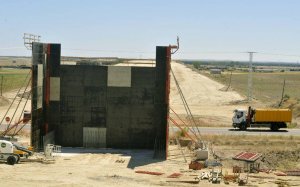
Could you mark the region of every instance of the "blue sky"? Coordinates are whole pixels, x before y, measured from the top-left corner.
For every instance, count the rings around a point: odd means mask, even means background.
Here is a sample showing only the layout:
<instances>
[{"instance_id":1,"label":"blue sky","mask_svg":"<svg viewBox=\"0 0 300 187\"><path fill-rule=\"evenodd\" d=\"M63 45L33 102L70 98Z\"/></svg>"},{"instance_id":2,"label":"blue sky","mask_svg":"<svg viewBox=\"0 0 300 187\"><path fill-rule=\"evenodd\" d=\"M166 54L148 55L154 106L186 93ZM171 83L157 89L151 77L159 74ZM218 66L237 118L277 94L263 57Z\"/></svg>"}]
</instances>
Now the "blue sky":
<instances>
[{"instance_id":1,"label":"blue sky","mask_svg":"<svg viewBox=\"0 0 300 187\"><path fill-rule=\"evenodd\" d=\"M251 51L262 52L255 55L255 60L286 61L300 62L300 0L294 0L171 0L153 0L149 1L135 0L87 0L83 1L77 0L35 0L2 0L0 6L0 55L31 55L30 51L24 49L22 36L24 32L42 35L42 42L62 43L62 55L79 56L111 56L141 58L155 58L155 45L162 45L175 44L177 34L180 38L180 50L172 58L187 59L215 59L248 60L248 55L242 52ZM296 56L270 55L271 54L288 54Z\"/></svg>"}]
</instances>

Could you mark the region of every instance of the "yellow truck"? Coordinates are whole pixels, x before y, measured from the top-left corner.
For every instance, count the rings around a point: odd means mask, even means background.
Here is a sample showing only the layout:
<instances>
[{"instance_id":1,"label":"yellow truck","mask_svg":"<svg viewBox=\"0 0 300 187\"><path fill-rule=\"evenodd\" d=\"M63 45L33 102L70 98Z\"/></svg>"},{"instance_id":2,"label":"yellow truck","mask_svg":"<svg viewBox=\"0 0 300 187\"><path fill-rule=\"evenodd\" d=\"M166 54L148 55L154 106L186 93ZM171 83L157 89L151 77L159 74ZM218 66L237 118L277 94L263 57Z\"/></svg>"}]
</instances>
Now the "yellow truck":
<instances>
[{"instance_id":1,"label":"yellow truck","mask_svg":"<svg viewBox=\"0 0 300 187\"><path fill-rule=\"evenodd\" d=\"M250 127L269 127L272 131L276 131L280 129L281 128L287 128L287 123L291 123L292 119L292 111L289 109L256 109L249 107L248 110L238 109L234 110L234 115L232 119L233 124L232 124L234 128L238 128L241 130L245 130Z\"/></svg>"}]
</instances>

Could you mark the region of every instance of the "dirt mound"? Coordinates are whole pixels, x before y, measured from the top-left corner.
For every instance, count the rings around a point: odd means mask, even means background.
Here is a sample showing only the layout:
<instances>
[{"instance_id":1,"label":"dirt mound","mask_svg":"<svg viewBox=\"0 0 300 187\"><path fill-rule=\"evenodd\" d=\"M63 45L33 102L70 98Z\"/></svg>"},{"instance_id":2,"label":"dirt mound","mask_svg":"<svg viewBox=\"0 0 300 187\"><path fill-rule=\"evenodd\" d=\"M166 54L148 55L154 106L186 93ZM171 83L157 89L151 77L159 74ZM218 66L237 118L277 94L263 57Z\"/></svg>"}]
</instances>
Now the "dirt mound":
<instances>
[{"instance_id":1,"label":"dirt mound","mask_svg":"<svg viewBox=\"0 0 300 187\"><path fill-rule=\"evenodd\" d=\"M299 100L293 99L287 99L289 100L285 100L283 104L283 107L288 108L292 110L295 117L300 117L300 105Z\"/></svg>"},{"instance_id":2,"label":"dirt mound","mask_svg":"<svg viewBox=\"0 0 300 187\"><path fill-rule=\"evenodd\" d=\"M6 98L2 96L0 96L0 106L5 106L9 104L10 104L10 103L9 99Z\"/></svg>"},{"instance_id":3,"label":"dirt mound","mask_svg":"<svg viewBox=\"0 0 300 187\"><path fill-rule=\"evenodd\" d=\"M291 98L287 98L285 99L284 99L281 107L279 108L288 108L292 110L294 121L295 124L299 126L300 122L300 100L298 99Z\"/></svg>"},{"instance_id":4,"label":"dirt mound","mask_svg":"<svg viewBox=\"0 0 300 187\"><path fill-rule=\"evenodd\" d=\"M293 110L298 108L297 112L298 111L300 111L300 108L297 107L300 107L300 104L298 99L290 98L287 99L285 99L283 100L281 108L288 108Z\"/></svg>"},{"instance_id":5,"label":"dirt mound","mask_svg":"<svg viewBox=\"0 0 300 187\"><path fill-rule=\"evenodd\" d=\"M300 149L295 149L297 150L292 150L288 151L288 150L275 151L271 151L263 154L261 161L261 165L263 168L274 169L300 169L300 168L295 168L298 162L299 164L300 160Z\"/></svg>"}]
</instances>

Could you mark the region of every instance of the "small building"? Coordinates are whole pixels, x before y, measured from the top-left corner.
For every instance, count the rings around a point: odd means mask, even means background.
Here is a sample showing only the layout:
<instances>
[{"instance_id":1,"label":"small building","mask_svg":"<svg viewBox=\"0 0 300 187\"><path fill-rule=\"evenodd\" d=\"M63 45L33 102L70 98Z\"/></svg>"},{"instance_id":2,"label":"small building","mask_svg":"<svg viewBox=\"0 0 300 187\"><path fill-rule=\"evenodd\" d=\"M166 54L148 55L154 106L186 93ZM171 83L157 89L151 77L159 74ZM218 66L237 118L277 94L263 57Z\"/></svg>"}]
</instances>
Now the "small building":
<instances>
[{"instance_id":1,"label":"small building","mask_svg":"<svg viewBox=\"0 0 300 187\"><path fill-rule=\"evenodd\" d=\"M210 74L221 74L221 71L223 70L219 69L210 69Z\"/></svg>"},{"instance_id":2,"label":"small building","mask_svg":"<svg viewBox=\"0 0 300 187\"><path fill-rule=\"evenodd\" d=\"M240 161L244 162L244 167L243 165L244 172L246 172L255 173L259 171L260 164L255 162L261 158L262 154L258 153L246 152L242 152L231 158L234 160Z\"/></svg>"}]
</instances>

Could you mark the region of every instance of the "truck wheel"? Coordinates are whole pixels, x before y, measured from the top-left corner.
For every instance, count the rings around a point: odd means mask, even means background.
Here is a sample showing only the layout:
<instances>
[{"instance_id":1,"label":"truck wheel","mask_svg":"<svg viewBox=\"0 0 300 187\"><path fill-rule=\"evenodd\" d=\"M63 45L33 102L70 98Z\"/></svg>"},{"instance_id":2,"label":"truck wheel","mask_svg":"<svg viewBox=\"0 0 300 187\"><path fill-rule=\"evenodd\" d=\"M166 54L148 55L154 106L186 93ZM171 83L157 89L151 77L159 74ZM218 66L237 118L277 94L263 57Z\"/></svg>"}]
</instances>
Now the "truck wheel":
<instances>
[{"instance_id":1,"label":"truck wheel","mask_svg":"<svg viewBox=\"0 0 300 187\"><path fill-rule=\"evenodd\" d=\"M13 156L9 156L7 159L7 164L12 165L14 165L16 162L16 158Z\"/></svg>"},{"instance_id":2,"label":"truck wheel","mask_svg":"<svg viewBox=\"0 0 300 187\"><path fill-rule=\"evenodd\" d=\"M15 155L14 157L16 158L16 163L19 163L20 159L20 155L16 154Z\"/></svg>"},{"instance_id":3,"label":"truck wheel","mask_svg":"<svg viewBox=\"0 0 300 187\"><path fill-rule=\"evenodd\" d=\"M270 130L271 129L273 131L278 131L279 129L279 128L278 124L271 124Z\"/></svg>"},{"instance_id":4,"label":"truck wheel","mask_svg":"<svg viewBox=\"0 0 300 187\"><path fill-rule=\"evenodd\" d=\"M242 123L240 126L240 130L242 131L246 131L247 129L246 123Z\"/></svg>"}]
</instances>

